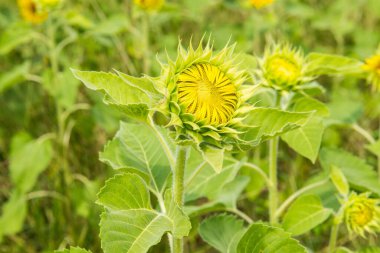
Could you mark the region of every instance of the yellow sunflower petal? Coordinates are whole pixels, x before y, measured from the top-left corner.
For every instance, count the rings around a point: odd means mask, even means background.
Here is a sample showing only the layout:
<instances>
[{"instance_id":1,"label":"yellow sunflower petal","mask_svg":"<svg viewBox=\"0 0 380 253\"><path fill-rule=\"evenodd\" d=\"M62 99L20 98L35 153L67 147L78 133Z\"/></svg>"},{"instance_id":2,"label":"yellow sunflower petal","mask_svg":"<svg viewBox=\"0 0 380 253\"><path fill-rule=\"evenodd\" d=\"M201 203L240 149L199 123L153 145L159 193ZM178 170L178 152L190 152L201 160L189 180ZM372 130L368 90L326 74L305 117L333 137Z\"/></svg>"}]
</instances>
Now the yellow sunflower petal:
<instances>
[{"instance_id":1,"label":"yellow sunflower petal","mask_svg":"<svg viewBox=\"0 0 380 253\"><path fill-rule=\"evenodd\" d=\"M226 123L230 120L237 108L238 100L237 90L235 86L227 76L216 66L206 63L199 63L191 66L183 71L179 76L177 81L178 89L178 101L186 107L186 112L194 115L197 120L203 120L206 124L217 125Z\"/></svg>"}]
</instances>

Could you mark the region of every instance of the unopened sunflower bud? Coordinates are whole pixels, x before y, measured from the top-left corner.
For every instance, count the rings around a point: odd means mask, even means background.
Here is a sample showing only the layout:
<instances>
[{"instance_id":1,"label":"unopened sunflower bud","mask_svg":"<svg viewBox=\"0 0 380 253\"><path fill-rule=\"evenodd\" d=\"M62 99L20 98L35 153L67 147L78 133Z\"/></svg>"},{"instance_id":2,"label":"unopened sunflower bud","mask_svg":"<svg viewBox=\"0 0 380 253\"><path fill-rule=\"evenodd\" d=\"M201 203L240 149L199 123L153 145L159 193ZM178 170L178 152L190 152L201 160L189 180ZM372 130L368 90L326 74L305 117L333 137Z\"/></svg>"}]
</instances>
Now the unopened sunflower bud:
<instances>
[{"instance_id":1,"label":"unopened sunflower bud","mask_svg":"<svg viewBox=\"0 0 380 253\"><path fill-rule=\"evenodd\" d=\"M373 234L380 231L380 199L375 199L369 198L369 193L365 193L358 195L356 193L352 193L346 203L344 203L344 216L345 222L350 233L354 233L364 237L366 232Z\"/></svg>"},{"instance_id":2,"label":"unopened sunflower bud","mask_svg":"<svg viewBox=\"0 0 380 253\"><path fill-rule=\"evenodd\" d=\"M267 49L263 58L259 60L260 65L260 69L258 73L260 77L264 82L264 85L273 88L277 90L285 90L287 91L295 89L300 85L303 84L312 79L312 77L305 76L305 66L306 66L304 57L303 53L299 50L294 49L288 45L276 45Z\"/></svg>"},{"instance_id":3,"label":"unopened sunflower bud","mask_svg":"<svg viewBox=\"0 0 380 253\"><path fill-rule=\"evenodd\" d=\"M227 46L218 52L213 52L209 43L203 48L201 43L195 50L191 45L187 50L180 45L178 51L178 57L174 62L168 58L168 64L162 64L162 74L159 82L161 87L166 87L164 95L166 99L159 109L163 113L169 117L170 121L166 126L175 131L175 139L180 142L186 142L190 140L198 144L203 143L209 143L220 148L228 146L226 140L230 142L234 142L239 140L238 135L242 133L242 129L244 116L249 110L244 109L251 106L245 103L242 94L249 94L251 86L244 86L242 85L245 80L244 72L240 69L233 54L234 46Z\"/></svg>"}]
</instances>

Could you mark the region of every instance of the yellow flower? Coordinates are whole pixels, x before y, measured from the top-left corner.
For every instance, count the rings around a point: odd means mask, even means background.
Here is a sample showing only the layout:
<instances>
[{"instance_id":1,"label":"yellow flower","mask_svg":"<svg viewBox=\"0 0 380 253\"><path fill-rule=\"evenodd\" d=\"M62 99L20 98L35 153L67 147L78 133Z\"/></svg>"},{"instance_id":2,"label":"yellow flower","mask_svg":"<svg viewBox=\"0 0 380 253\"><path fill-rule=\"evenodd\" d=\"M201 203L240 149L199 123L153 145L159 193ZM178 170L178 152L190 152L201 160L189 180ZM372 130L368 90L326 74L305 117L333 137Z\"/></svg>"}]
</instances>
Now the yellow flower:
<instances>
[{"instance_id":1,"label":"yellow flower","mask_svg":"<svg viewBox=\"0 0 380 253\"><path fill-rule=\"evenodd\" d=\"M134 0L134 3L140 7L147 10L159 10L163 5L165 1L166 0Z\"/></svg>"},{"instance_id":2,"label":"yellow flower","mask_svg":"<svg viewBox=\"0 0 380 253\"><path fill-rule=\"evenodd\" d=\"M262 8L272 3L274 1L272 0L248 0L250 5L256 7L254 8L258 9Z\"/></svg>"},{"instance_id":3,"label":"yellow flower","mask_svg":"<svg viewBox=\"0 0 380 253\"><path fill-rule=\"evenodd\" d=\"M36 24L41 23L47 19L48 15L48 13L44 11L39 10L37 2L34 0L18 0L18 3L19 9L23 18L27 21Z\"/></svg>"},{"instance_id":4,"label":"yellow flower","mask_svg":"<svg viewBox=\"0 0 380 253\"><path fill-rule=\"evenodd\" d=\"M365 238L365 232L371 233L375 233L380 231L380 199L373 199L369 198L370 193L365 193L358 195L356 193L352 193L347 201L344 205L344 215L346 224L350 233L354 233L359 235Z\"/></svg>"},{"instance_id":5,"label":"yellow flower","mask_svg":"<svg viewBox=\"0 0 380 253\"><path fill-rule=\"evenodd\" d=\"M368 72L368 82L373 85L373 90L378 91L380 91L380 53L378 54L373 56L367 59L366 58L365 65L363 65L363 69Z\"/></svg>"},{"instance_id":6,"label":"yellow flower","mask_svg":"<svg viewBox=\"0 0 380 253\"><path fill-rule=\"evenodd\" d=\"M290 90L297 89L299 85L306 83L308 81L312 80L312 77L305 76L306 70L306 66L304 57L301 51L295 49L290 46L285 44L286 45L275 45L267 49L266 50L263 58L259 60L260 69L257 71L260 78L264 82L264 86L265 85L278 90Z\"/></svg>"},{"instance_id":7,"label":"yellow flower","mask_svg":"<svg viewBox=\"0 0 380 253\"><path fill-rule=\"evenodd\" d=\"M228 77L219 68L208 63L198 63L200 64L195 64L184 70L179 76L177 81L178 87L178 95L180 104L184 104L186 108L186 112L194 115L196 120L204 120L205 124L217 125L227 123L233 115L237 107L238 99L237 89Z\"/></svg>"},{"instance_id":8,"label":"yellow flower","mask_svg":"<svg viewBox=\"0 0 380 253\"><path fill-rule=\"evenodd\" d=\"M217 53L213 51L209 43L203 48L202 41L196 49L191 46L186 50L179 44L177 60L173 61L168 57L168 64L162 64L162 76L154 82L165 97L165 101L156 109L168 117L167 127L173 131L175 141L185 143L190 142L198 144L205 143L218 147L232 147L239 139L239 135L245 130L242 121L252 105L244 104L257 86L243 85L245 78L244 73L236 62L236 55L233 54L234 46L227 46Z\"/></svg>"}]
</instances>

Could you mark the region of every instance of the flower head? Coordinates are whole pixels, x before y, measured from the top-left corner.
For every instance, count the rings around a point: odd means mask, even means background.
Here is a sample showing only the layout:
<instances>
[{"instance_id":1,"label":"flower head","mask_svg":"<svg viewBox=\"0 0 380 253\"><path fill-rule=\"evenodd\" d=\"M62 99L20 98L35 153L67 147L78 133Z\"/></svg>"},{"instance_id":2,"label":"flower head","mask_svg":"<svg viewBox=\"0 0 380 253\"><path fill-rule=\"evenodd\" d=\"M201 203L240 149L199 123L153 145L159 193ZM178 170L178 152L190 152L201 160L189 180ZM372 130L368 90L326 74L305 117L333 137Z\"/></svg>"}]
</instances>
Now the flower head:
<instances>
[{"instance_id":1,"label":"flower head","mask_svg":"<svg viewBox=\"0 0 380 253\"><path fill-rule=\"evenodd\" d=\"M134 3L143 9L148 10L159 10L163 5L165 1L166 0L134 0Z\"/></svg>"},{"instance_id":2,"label":"flower head","mask_svg":"<svg viewBox=\"0 0 380 253\"><path fill-rule=\"evenodd\" d=\"M264 7L272 3L274 1L272 0L247 0L249 1L249 5L250 5L256 8L257 9L263 8Z\"/></svg>"},{"instance_id":3,"label":"flower head","mask_svg":"<svg viewBox=\"0 0 380 253\"><path fill-rule=\"evenodd\" d=\"M163 72L160 79L156 81L162 89L161 90L165 97L165 101L160 105L160 111L169 116L169 122L167 126L175 131L175 139L180 142L186 142L190 141L198 144L206 142L218 147L225 147L226 143L231 143L237 140L243 126L242 121L244 114L250 106L244 104L247 98L252 92L252 86L244 86L245 77L243 73L239 68L234 55L233 54L234 46L227 46L217 53L214 53L209 43L204 47L200 44L195 50L191 45L187 51L180 45L178 49L178 57L174 62L168 58L168 64L162 64Z\"/></svg>"},{"instance_id":4,"label":"flower head","mask_svg":"<svg viewBox=\"0 0 380 253\"><path fill-rule=\"evenodd\" d=\"M49 14L45 11L40 10L38 3L38 1L34 0L18 0L18 4L20 12L22 16L26 21L36 24L41 23L47 19L48 15Z\"/></svg>"},{"instance_id":5,"label":"flower head","mask_svg":"<svg viewBox=\"0 0 380 253\"><path fill-rule=\"evenodd\" d=\"M371 84L372 84L374 90L379 91L380 91L380 51L379 53L367 59L366 58L365 65L363 65L363 69L367 72L368 72L368 76L367 81Z\"/></svg>"},{"instance_id":6,"label":"flower head","mask_svg":"<svg viewBox=\"0 0 380 253\"><path fill-rule=\"evenodd\" d=\"M304 57L301 51L293 48L288 45L277 45L270 48L266 50L263 58L259 61L260 65L260 69L258 73L261 79L264 81L264 85L274 88L278 90L290 90L297 89L297 85L298 86L312 79L312 77L306 77L304 73L306 68Z\"/></svg>"},{"instance_id":7,"label":"flower head","mask_svg":"<svg viewBox=\"0 0 380 253\"><path fill-rule=\"evenodd\" d=\"M346 224L350 233L354 233L359 235L365 238L365 232L371 233L375 233L380 231L380 199L373 199L369 198L370 193L365 193L357 195L356 193L352 193L349 197L347 201L344 205L344 215Z\"/></svg>"}]
</instances>

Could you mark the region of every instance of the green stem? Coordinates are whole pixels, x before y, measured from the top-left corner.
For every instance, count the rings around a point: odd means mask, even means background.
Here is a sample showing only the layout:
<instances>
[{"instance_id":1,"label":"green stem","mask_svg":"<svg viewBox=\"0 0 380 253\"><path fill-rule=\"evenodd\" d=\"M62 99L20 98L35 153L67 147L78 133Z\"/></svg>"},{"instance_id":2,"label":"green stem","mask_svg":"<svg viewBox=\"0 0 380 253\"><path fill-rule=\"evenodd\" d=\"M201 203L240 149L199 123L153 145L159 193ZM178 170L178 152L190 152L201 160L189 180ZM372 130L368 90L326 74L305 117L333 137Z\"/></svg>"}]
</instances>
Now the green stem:
<instances>
[{"instance_id":1,"label":"green stem","mask_svg":"<svg viewBox=\"0 0 380 253\"><path fill-rule=\"evenodd\" d=\"M319 187L325 184L329 181L329 179L325 179L325 180L314 183L304 187L294 193L283 202L276 212L276 216L277 218L281 216L281 215L292 202L300 196L306 192Z\"/></svg>"},{"instance_id":2,"label":"green stem","mask_svg":"<svg viewBox=\"0 0 380 253\"><path fill-rule=\"evenodd\" d=\"M272 225L277 223L276 211L278 206L278 202L277 175L277 161L278 149L279 137L275 137L269 141L269 147L269 179L271 183L271 184L269 188L269 212L270 222Z\"/></svg>"},{"instance_id":3,"label":"green stem","mask_svg":"<svg viewBox=\"0 0 380 253\"><path fill-rule=\"evenodd\" d=\"M327 251L332 253L335 252L337 238L338 236L339 227L339 223L334 223L334 224L331 229L330 239L329 246L329 251Z\"/></svg>"},{"instance_id":4,"label":"green stem","mask_svg":"<svg viewBox=\"0 0 380 253\"><path fill-rule=\"evenodd\" d=\"M143 69L144 73L149 74L150 72L150 29L149 24L150 20L149 13L145 13L144 11L144 14L142 18L142 22L143 42L144 54L143 63Z\"/></svg>"},{"instance_id":5,"label":"green stem","mask_svg":"<svg viewBox=\"0 0 380 253\"><path fill-rule=\"evenodd\" d=\"M184 181L185 167L188 149L187 147L181 146L177 146L176 164L173 173L173 196L174 200L178 205L181 209L183 207L184 201ZM173 238L173 252L176 253L182 253L183 251L183 238L179 239Z\"/></svg>"}]
</instances>

